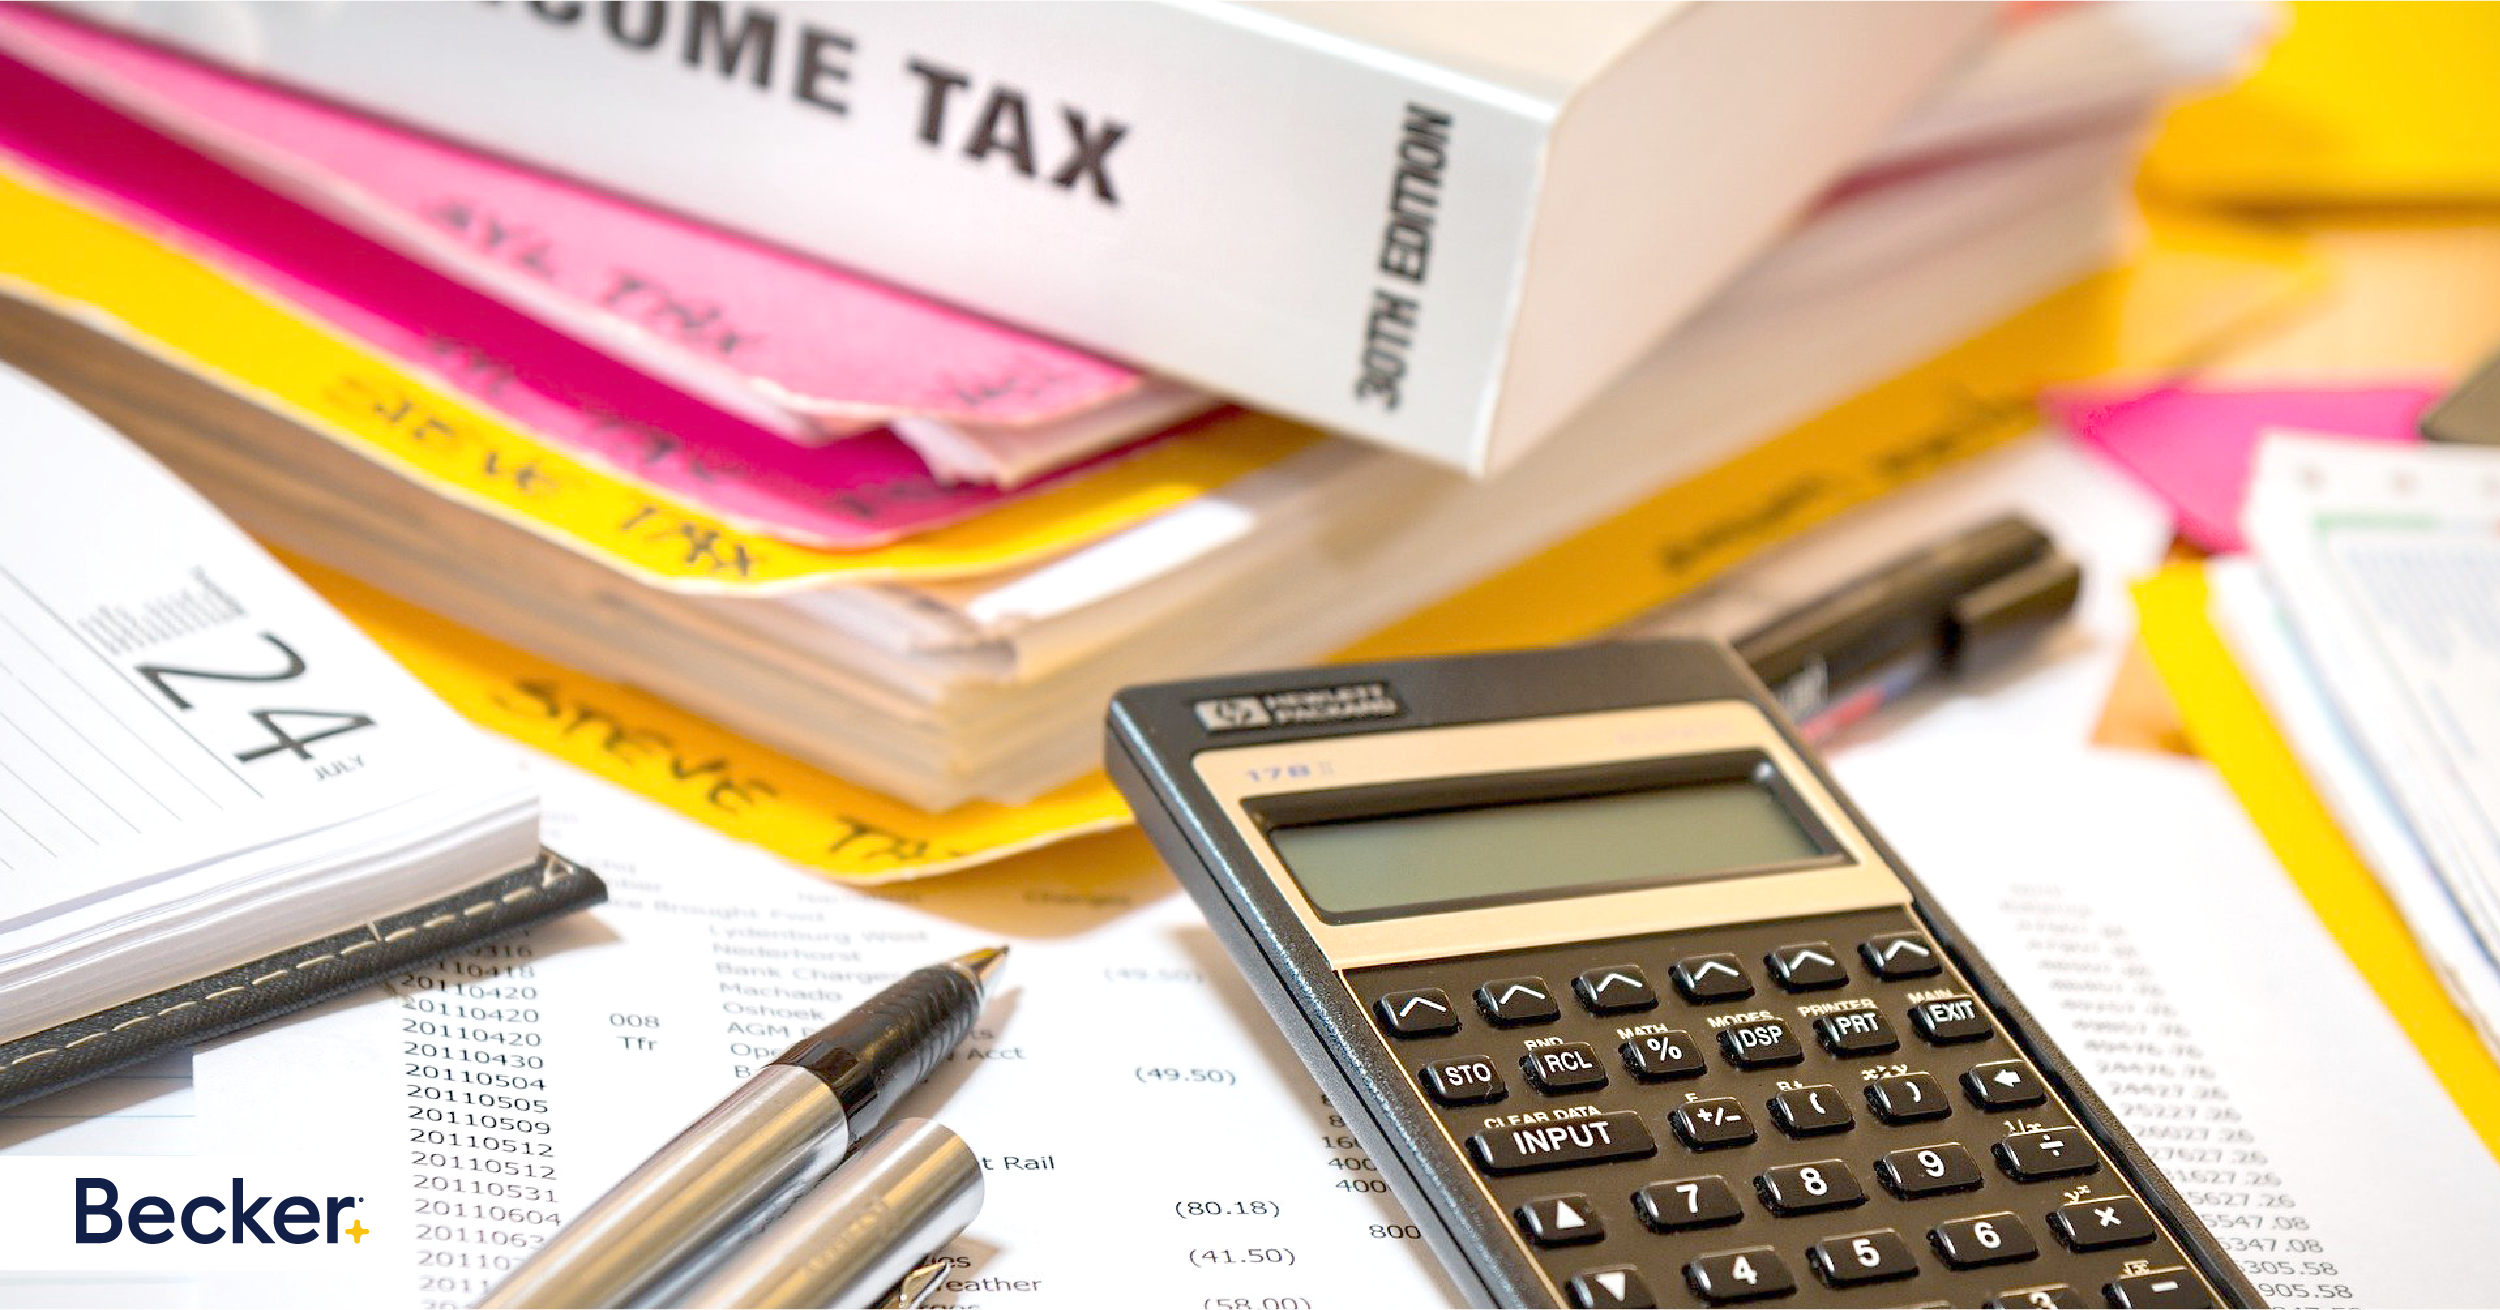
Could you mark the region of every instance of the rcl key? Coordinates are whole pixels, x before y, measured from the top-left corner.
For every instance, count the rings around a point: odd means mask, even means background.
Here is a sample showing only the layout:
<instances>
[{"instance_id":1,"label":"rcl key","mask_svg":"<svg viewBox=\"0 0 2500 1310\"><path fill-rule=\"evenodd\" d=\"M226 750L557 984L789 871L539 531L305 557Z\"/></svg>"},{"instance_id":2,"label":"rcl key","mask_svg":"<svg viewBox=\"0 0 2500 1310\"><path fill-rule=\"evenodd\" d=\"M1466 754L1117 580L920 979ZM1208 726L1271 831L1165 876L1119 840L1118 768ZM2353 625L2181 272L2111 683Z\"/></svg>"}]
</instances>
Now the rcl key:
<instances>
[{"instance_id":1,"label":"rcl key","mask_svg":"<svg viewBox=\"0 0 2500 1310\"><path fill-rule=\"evenodd\" d=\"M1550 1095L1598 1089L1606 1085L1609 1078L1590 1045L1575 1043L1530 1052L1521 1058L1521 1065L1529 1080L1540 1090Z\"/></svg>"}]
</instances>

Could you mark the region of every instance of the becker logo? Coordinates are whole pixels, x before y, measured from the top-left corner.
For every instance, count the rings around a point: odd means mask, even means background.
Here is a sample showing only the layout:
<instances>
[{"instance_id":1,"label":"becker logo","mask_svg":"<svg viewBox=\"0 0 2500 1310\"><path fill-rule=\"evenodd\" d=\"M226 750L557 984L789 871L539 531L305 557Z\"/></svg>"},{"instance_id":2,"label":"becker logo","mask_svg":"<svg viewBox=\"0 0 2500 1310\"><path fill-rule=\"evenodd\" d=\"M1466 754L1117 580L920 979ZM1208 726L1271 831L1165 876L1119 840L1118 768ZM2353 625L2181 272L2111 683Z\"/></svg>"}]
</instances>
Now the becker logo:
<instances>
[{"instance_id":1,"label":"becker logo","mask_svg":"<svg viewBox=\"0 0 2500 1310\"><path fill-rule=\"evenodd\" d=\"M81 1245L117 1243L125 1234L141 1243L155 1245L181 1238L193 1244L340 1244L343 1240L358 1245L371 1233L352 1213L363 1197L331 1196L320 1201L301 1195L279 1198L250 1195L243 1178L232 1178L229 1193L200 1195L177 1202L161 1196L138 1196L122 1207L118 1187L109 1179L81 1176L74 1180L74 1238Z\"/></svg>"}]
</instances>

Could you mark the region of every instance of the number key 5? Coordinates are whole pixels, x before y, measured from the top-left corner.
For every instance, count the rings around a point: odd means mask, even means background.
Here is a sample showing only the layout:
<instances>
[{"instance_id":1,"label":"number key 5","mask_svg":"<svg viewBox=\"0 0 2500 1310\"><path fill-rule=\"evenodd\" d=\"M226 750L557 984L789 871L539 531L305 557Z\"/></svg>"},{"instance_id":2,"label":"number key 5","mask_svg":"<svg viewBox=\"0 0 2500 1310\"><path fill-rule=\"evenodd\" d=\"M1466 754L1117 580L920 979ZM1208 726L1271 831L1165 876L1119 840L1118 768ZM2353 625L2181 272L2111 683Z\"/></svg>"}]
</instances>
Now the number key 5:
<instances>
[{"instance_id":1,"label":"number key 5","mask_svg":"<svg viewBox=\"0 0 2500 1310\"><path fill-rule=\"evenodd\" d=\"M1906 1277L1917 1272L1917 1263L1907 1243L1892 1229L1829 1237L1809 1248L1808 1261L1818 1274L1836 1288Z\"/></svg>"}]
</instances>

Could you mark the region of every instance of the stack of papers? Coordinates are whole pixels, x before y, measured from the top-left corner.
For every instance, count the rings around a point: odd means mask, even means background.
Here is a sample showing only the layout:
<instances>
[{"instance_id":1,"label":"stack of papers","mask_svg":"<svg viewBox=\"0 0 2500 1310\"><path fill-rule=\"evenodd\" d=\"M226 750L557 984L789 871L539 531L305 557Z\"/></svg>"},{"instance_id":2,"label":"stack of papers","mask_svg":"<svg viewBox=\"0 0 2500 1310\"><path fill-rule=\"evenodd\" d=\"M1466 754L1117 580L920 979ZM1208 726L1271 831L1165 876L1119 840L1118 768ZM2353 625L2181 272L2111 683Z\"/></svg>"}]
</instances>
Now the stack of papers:
<instances>
[{"instance_id":1,"label":"stack of papers","mask_svg":"<svg viewBox=\"0 0 2500 1310\"><path fill-rule=\"evenodd\" d=\"M2407 447L2278 433L2260 447L2243 524L2255 565L2215 570L2212 615L2326 802L2407 919L2427 956L2492 1049L2500 1051L2500 606L2500 452L2464 447Z\"/></svg>"},{"instance_id":2,"label":"stack of papers","mask_svg":"<svg viewBox=\"0 0 2500 1310\"><path fill-rule=\"evenodd\" d=\"M0 310L0 348L107 414L267 538L466 624L586 671L639 687L832 773L927 810L1041 796L1090 772L1101 703L1125 682L1318 659L1895 373L2114 258L2130 234L2125 184L2143 123L2169 89L2227 71L2264 25L2257 6L2105 4L2029 11L1723 294L1535 452L1481 483L1238 409L1190 417L1207 399L866 283L387 129L41 15L0 15L1 66L20 110L0 126L14 181L0 186L0 209L23 238L0 261L23 303ZM439 212L423 260L335 218L343 207L409 208L392 179L419 173L481 188L652 258L723 261L743 278L792 277L882 326L838 362L848 393L793 359L733 390L584 306L582 286L534 287L520 227L464 231L466 256L444 250ZM1053 399L948 407L933 377L1051 378Z\"/></svg>"}]
</instances>

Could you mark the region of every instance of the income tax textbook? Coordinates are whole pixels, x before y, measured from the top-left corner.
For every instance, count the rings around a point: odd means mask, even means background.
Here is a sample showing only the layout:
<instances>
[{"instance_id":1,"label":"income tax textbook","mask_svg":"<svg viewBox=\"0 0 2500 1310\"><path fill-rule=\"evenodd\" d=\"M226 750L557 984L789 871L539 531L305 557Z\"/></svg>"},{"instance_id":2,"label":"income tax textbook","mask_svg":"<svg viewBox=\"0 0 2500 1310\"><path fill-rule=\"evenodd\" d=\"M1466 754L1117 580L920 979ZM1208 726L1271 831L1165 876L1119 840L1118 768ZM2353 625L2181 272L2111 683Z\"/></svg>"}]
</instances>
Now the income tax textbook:
<instances>
[{"instance_id":1,"label":"income tax textbook","mask_svg":"<svg viewBox=\"0 0 2500 1310\"><path fill-rule=\"evenodd\" d=\"M268 4L221 0L205 4L95 3L75 12L327 98L1007 320L1257 405L1480 474L1511 464L1590 400L1771 242L1998 20L1998 6L1954 3L1286 4L1167 0L1125 5L1041 4Z\"/></svg>"},{"instance_id":2,"label":"income tax textbook","mask_svg":"<svg viewBox=\"0 0 2500 1310\"><path fill-rule=\"evenodd\" d=\"M189 489L98 419L15 371L0 365L0 433L23 456L0 482L0 1105L299 1007L604 896L598 878L539 848L539 799L514 758L488 742Z\"/></svg>"}]
</instances>

